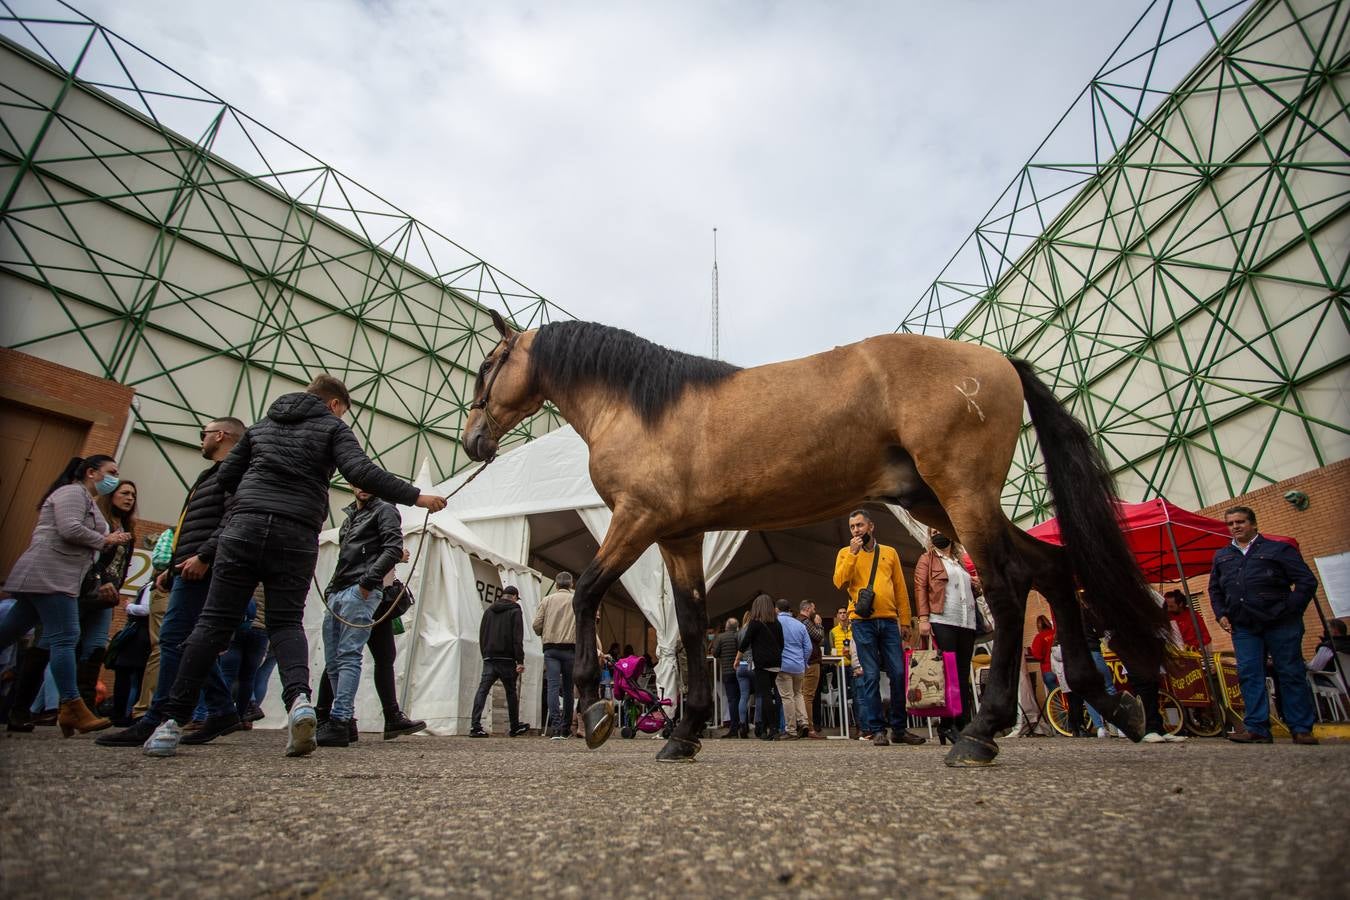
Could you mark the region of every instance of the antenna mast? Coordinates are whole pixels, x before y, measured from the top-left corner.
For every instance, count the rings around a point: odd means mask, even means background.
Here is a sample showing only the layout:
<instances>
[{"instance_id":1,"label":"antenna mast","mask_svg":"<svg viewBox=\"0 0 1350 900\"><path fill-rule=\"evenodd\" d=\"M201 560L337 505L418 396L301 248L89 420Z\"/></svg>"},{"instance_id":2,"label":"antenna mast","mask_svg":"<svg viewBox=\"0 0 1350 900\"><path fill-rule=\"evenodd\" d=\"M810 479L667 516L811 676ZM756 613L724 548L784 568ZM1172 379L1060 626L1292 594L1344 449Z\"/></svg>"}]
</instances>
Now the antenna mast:
<instances>
[{"instance_id":1,"label":"antenna mast","mask_svg":"<svg viewBox=\"0 0 1350 900\"><path fill-rule=\"evenodd\" d=\"M720 328L719 321L719 291L717 257L717 228L713 227L713 259L711 293L711 303L712 359L720 359L719 332Z\"/></svg>"}]
</instances>

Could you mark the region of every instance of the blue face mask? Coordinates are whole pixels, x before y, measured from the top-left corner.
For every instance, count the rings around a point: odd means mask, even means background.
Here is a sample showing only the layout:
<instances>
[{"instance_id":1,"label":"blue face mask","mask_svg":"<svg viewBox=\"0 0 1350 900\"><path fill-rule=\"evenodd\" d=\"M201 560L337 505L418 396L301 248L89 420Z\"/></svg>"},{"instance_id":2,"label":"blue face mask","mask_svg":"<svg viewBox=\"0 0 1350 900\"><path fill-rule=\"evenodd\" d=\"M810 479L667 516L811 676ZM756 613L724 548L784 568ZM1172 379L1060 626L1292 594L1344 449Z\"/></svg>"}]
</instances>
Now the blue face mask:
<instances>
[{"instance_id":1,"label":"blue face mask","mask_svg":"<svg viewBox=\"0 0 1350 900\"><path fill-rule=\"evenodd\" d=\"M116 475L109 474L103 476L99 481L95 483L95 488L99 495L108 495L115 491L120 483L120 478Z\"/></svg>"}]
</instances>

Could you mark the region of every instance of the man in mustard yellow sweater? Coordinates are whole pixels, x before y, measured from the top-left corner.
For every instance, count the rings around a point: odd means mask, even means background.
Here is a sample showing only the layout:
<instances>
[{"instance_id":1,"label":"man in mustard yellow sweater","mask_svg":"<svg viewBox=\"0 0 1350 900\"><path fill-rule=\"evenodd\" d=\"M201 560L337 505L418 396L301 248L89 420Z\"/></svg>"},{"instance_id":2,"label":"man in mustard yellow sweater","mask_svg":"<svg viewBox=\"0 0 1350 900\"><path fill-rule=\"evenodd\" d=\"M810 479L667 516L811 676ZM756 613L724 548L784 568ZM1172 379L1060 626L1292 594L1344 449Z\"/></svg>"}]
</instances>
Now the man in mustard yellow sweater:
<instances>
[{"instance_id":1,"label":"man in mustard yellow sweater","mask_svg":"<svg viewBox=\"0 0 1350 900\"><path fill-rule=\"evenodd\" d=\"M858 509L850 515L848 522L852 540L837 555L833 581L836 586L850 594L849 615L852 626L852 644L861 720L859 726L864 736L870 735L874 746L887 746L890 742L886 735L886 725L882 718L879 685L880 669L887 671L890 687L890 724L895 742L913 745L925 743L925 739L908 731L906 725L904 658L901 642L900 620L909 618L909 599L898 555L892 547L878 544L873 534L875 526L868 512ZM859 591L868 587L870 581L874 597L870 612L858 608Z\"/></svg>"}]
</instances>

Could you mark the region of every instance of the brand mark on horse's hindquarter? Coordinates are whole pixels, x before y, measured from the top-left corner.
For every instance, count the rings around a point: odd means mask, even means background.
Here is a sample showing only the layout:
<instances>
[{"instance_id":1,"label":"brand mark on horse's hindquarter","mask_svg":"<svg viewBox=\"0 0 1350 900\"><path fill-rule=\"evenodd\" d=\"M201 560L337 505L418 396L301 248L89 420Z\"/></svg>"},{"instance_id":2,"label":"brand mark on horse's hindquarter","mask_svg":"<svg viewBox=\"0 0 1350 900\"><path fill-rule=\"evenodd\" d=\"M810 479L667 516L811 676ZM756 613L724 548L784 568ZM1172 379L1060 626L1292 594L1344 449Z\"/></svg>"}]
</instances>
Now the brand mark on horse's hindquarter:
<instances>
[{"instance_id":1,"label":"brand mark on horse's hindquarter","mask_svg":"<svg viewBox=\"0 0 1350 900\"><path fill-rule=\"evenodd\" d=\"M960 383L953 386L966 399L968 410L972 410L978 415L981 422L985 422L985 416L977 402L973 399L980 389L980 381L972 376L965 376Z\"/></svg>"}]
</instances>

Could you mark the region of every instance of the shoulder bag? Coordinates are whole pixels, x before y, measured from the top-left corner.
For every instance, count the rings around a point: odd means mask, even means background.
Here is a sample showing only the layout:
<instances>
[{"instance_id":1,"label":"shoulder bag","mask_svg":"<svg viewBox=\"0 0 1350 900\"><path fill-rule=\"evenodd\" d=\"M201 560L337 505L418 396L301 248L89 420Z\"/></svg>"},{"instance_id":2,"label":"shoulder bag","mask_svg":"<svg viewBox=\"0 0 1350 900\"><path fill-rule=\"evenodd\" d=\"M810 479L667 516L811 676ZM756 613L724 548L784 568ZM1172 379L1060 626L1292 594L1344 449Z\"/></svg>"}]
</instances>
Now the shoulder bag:
<instances>
[{"instance_id":1,"label":"shoulder bag","mask_svg":"<svg viewBox=\"0 0 1350 900\"><path fill-rule=\"evenodd\" d=\"M874 557L868 583L866 587L859 589L854 608L856 615L860 618L870 619L873 614L875 603L875 592L873 588L877 572L882 546L877 542L873 553Z\"/></svg>"}]
</instances>

